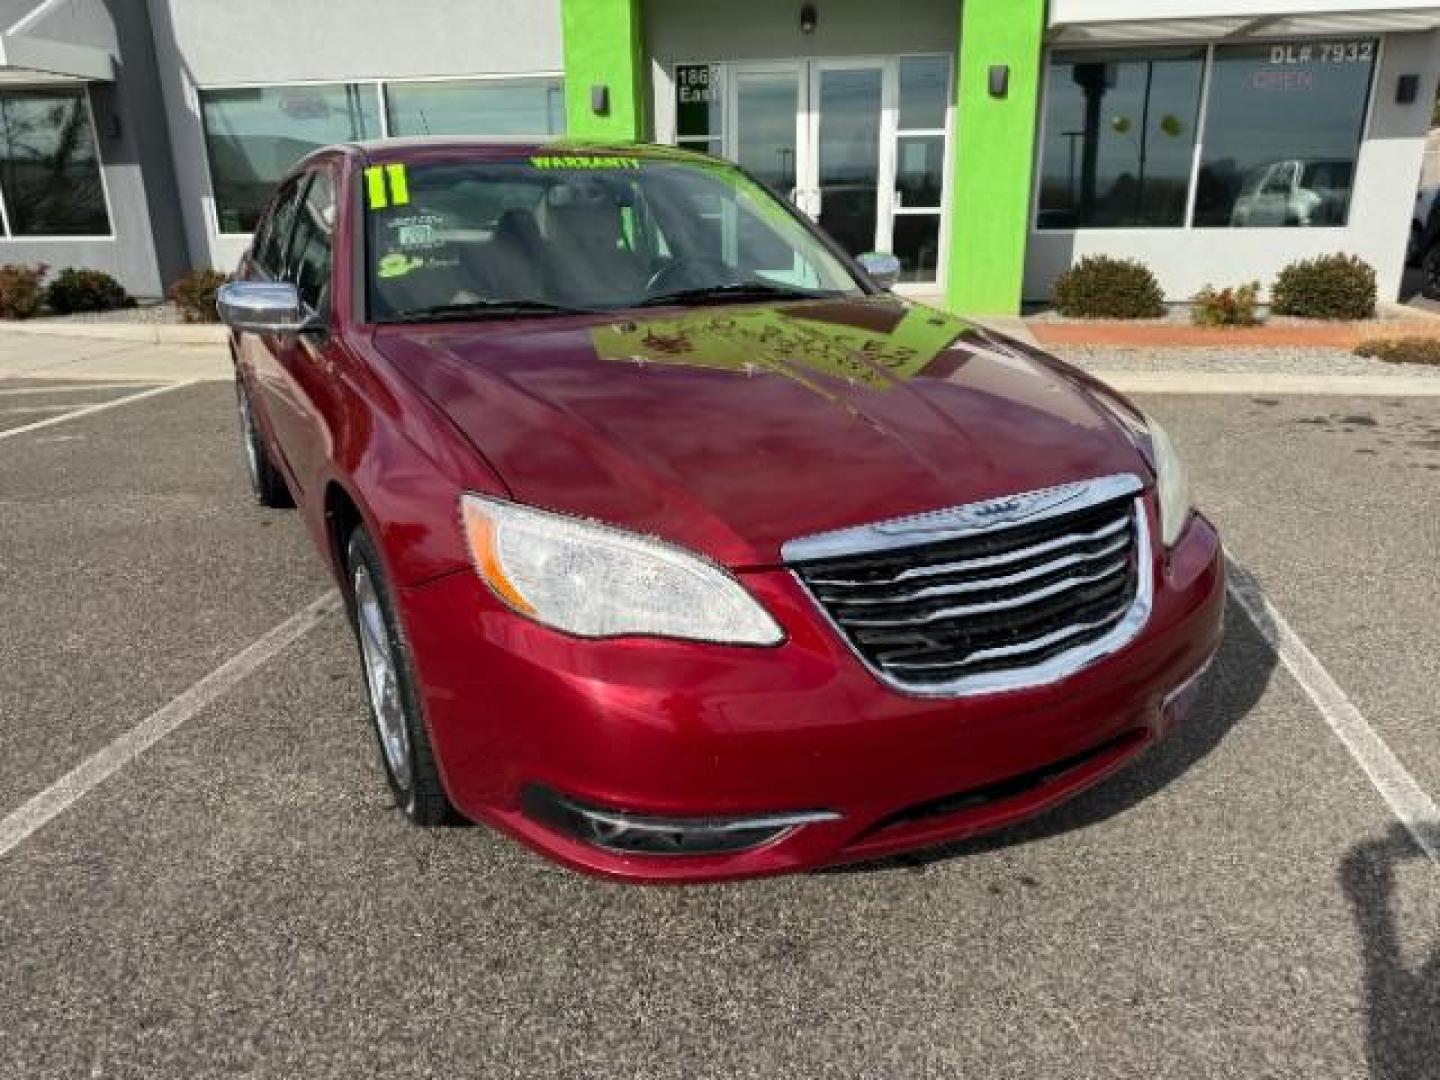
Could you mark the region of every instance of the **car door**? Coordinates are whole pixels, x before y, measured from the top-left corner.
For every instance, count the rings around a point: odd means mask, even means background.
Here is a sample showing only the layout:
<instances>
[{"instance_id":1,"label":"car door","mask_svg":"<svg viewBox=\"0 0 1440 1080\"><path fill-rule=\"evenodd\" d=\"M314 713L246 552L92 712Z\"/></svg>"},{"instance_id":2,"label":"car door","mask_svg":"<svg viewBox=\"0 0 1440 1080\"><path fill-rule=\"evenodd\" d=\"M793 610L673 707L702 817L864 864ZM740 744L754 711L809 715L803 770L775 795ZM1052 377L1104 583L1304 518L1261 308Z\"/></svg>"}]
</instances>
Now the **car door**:
<instances>
[{"instance_id":1,"label":"car door","mask_svg":"<svg viewBox=\"0 0 1440 1080\"><path fill-rule=\"evenodd\" d=\"M296 177L283 184L257 228L252 246L242 261L239 276L246 280L283 280L286 257L295 220L308 177ZM236 340L236 358L246 385L250 389L253 408L281 467L289 474L288 464L278 444L275 404L281 370L277 353L287 345L283 335L263 334L241 334Z\"/></svg>"},{"instance_id":2,"label":"car door","mask_svg":"<svg viewBox=\"0 0 1440 1080\"><path fill-rule=\"evenodd\" d=\"M330 332L334 233L337 210L334 168L325 162L310 172L298 205L284 263L283 280L295 284L304 312L317 318L317 328L303 333L276 336L273 351L276 367L272 389L274 430L292 478L301 492L313 490L323 473L330 448L328 421L337 392L334 345Z\"/></svg>"}]
</instances>

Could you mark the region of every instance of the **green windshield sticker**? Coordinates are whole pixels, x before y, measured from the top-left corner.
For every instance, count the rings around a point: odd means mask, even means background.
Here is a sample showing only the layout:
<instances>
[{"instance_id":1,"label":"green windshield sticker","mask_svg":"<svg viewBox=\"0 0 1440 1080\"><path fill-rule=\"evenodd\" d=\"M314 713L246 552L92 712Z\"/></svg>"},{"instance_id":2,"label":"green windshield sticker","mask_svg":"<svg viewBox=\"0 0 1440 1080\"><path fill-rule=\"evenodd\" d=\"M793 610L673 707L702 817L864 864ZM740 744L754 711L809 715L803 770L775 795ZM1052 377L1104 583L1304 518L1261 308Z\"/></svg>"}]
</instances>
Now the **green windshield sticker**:
<instances>
[{"instance_id":1,"label":"green windshield sticker","mask_svg":"<svg viewBox=\"0 0 1440 1080\"><path fill-rule=\"evenodd\" d=\"M557 155L555 156L538 156L529 158L532 166L538 169L574 169L639 170L640 162L639 158L624 156L591 156Z\"/></svg>"},{"instance_id":2,"label":"green windshield sticker","mask_svg":"<svg viewBox=\"0 0 1440 1080\"><path fill-rule=\"evenodd\" d=\"M376 265L376 276L381 279L388 279L402 277L426 265L426 260L419 256L409 256L402 253L391 253L382 257Z\"/></svg>"},{"instance_id":3,"label":"green windshield sticker","mask_svg":"<svg viewBox=\"0 0 1440 1080\"><path fill-rule=\"evenodd\" d=\"M384 166L370 166L364 169L367 192L367 202L370 210L378 210L393 206L403 206L409 204L408 179L405 165L397 163Z\"/></svg>"}]
</instances>

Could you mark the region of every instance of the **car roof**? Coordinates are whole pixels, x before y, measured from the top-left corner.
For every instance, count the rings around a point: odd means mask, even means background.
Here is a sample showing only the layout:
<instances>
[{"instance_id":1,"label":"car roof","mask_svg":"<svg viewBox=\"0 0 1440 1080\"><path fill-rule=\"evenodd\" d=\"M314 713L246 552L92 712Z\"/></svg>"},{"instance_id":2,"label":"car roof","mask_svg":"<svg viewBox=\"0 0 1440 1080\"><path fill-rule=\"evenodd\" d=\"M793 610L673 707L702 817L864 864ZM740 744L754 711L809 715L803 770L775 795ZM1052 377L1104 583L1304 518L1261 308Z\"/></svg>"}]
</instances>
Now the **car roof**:
<instances>
[{"instance_id":1,"label":"car roof","mask_svg":"<svg viewBox=\"0 0 1440 1080\"><path fill-rule=\"evenodd\" d=\"M577 140L544 140L487 139L468 137L428 136L357 141L319 150L316 154L338 151L374 163L411 162L468 157L483 160L501 160L519 157L563 155L567 154L621 156L650 160L677 160L714 161L704 154L668 145Z\"/></svg>"}]
</instances>

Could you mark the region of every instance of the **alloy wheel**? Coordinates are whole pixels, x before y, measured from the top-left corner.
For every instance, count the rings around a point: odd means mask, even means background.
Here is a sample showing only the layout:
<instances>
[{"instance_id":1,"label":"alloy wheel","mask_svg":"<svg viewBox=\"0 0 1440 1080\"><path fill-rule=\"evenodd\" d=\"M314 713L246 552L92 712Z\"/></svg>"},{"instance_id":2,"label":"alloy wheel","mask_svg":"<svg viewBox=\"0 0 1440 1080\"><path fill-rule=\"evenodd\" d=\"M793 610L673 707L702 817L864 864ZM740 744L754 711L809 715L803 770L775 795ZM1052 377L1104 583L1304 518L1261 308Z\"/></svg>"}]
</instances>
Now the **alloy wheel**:
<instances>
[{"instance_id":1,"label":"alloy wheel","mask_svg":"<svg viewBox=\"0 0 1440 1080\"><path fill-rule=\"evenodd\" d=\"M384 758L397 787L407 793L411 788L411 751L399 682L397 658L392 647L381 603L369 570L362 562L353 572L353 588L359 636L372 712Z\"/></svg>"}]
</instances>

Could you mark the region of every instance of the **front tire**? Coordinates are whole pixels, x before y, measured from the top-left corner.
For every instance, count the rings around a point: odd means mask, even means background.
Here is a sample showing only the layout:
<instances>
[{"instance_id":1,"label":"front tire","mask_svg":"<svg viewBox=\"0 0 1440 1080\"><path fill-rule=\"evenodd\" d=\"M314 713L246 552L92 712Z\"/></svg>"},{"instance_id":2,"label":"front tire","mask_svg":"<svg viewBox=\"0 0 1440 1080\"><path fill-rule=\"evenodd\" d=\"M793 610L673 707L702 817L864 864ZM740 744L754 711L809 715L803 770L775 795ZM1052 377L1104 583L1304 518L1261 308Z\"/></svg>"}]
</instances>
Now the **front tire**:
<instances>
[{"instance_id":1,"label":"front tire","mask_svg":"<svg viewBox=\"0 0 1440 1080\"><path fill-rule=\"evenodd\" d=\"M408 819L415 825L429 827L450 823L457 817L444 791L418 701L408 646L396 616L393 599L379 556L363 525L353 530L347 545L347 566L352 624L360 650L373 725L382 763L394 798Z\"/></svg>"},{"instance_id":2,"label":"front tire","mask_svg":"<svg viewBox=\"0 0 1440 1080\"><path fill-rule=\"evenodd\" d=\"M262 507L280 509L294 507L294 501L283 477L271 458L256 421L248 389L237 370L235 384L242 437L248 474L256 502Z\"/></svg>"}]
</instances>

